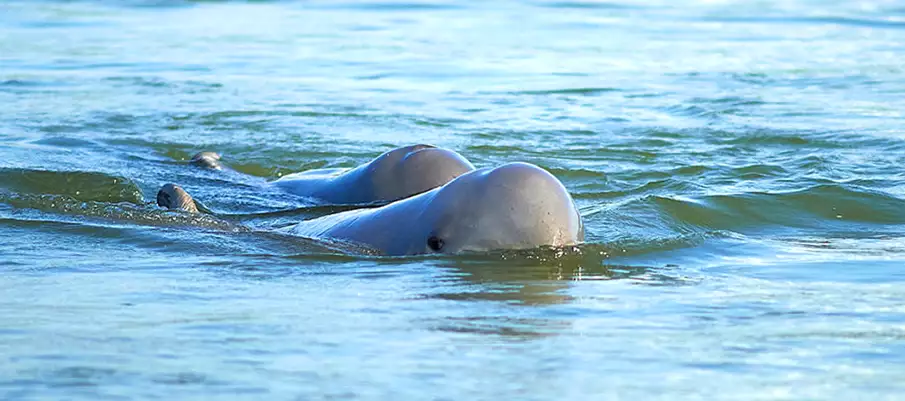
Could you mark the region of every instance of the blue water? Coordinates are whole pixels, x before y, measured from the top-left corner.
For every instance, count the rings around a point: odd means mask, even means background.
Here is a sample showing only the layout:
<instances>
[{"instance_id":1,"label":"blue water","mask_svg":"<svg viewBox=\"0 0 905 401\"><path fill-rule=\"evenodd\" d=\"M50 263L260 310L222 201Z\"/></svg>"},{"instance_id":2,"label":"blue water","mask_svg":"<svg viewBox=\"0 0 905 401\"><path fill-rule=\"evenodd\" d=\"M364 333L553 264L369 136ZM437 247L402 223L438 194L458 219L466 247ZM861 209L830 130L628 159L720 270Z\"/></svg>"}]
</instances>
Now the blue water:
<instances>
[{"instance_id":1,"label":"blue water","mask_svg":"<svg viewBox=\"0 0 905 401\"><path fill-rule=\"evenodd\" d=\"M329 1L298 2L136 1L8 1L0 3L0 399L251 399L472 400L701 399L838 400L903 398L905 364L905 6L896 1L586 1L415 2ZM267 228L337 211L259 186L265 180L306 169L354 167L393 147L425 142L457 150L480 168L513 161L535 162L561 179L581 208L588 242L576 248L393 259L342 252L325 244L272 234ZM217 217L164 212L153 204L157 188L170 181L181 185L215 212ZM201 149L220 152L235 173L194 169L184 161Z\"/></svg>"}]
</instances>

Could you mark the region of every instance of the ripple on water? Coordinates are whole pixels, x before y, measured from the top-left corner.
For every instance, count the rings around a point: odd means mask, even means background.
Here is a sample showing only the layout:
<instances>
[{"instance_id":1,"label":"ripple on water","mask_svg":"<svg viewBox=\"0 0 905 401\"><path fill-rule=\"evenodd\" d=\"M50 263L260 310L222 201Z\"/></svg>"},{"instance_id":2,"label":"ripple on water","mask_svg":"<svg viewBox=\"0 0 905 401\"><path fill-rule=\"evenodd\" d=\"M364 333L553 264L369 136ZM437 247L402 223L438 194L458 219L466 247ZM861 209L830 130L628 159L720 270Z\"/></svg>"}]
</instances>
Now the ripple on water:
<instances>
[{"instance_id":1,"label":"ripple on water","mask_svg":"<svg viewBox=\"0 0 905 401\"><path fill-rule=\"evenodd\" d=\"M667 216L677 222L711 229L726 230L750 230L772 225L790 227L824 227L847 223L884 224L896 225L905 224L905 216L901 212L905 206L905 200L882 192L840 185L820 185L798 191L775 193L749 193L726 195L712 195L691 199L651 196L638 201L645 204L653 204Z\"/></svg>"},{"instance_id":2,"label":"ripple on water","mask_svg":"<svg viewBox=\"0 0 905 401\"><path fill-rule=\"evenodd\" d=\"M591 10L616 10L641 8L644 6L637 4L632 4L615 2L597 1L551 1L547 2L535 2L536 5L547 8L566 9L576 9L580 10L584 9Z\"/></svg>"},{"instance_id":3,"label":"ripple on water","mask_svg":"<svg viewBox=\"0 0 905 401\"><path fill-rule=\"evenodd\" d=\"M96 172L85 172L81 171L67 172L4 168L0 168L0 188L11 192L29 194L51 194L65 196L77 201L114 202L125 202L140 205L143 201L142 193L135 183L128 178Z\"/></svg>"}]
</instances>

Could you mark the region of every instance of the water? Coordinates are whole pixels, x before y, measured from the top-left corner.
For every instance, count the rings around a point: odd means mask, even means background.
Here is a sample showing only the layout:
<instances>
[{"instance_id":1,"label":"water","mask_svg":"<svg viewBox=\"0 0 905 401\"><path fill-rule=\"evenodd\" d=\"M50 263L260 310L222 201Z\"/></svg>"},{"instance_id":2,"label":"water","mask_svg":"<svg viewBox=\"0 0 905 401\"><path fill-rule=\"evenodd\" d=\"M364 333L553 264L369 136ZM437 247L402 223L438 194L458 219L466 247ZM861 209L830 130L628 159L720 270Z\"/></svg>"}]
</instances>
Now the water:
<instances>
[{"instance_id":1,"label":"water","mask_svg":"<svg viewBox=\"0 0 905 401\"><path fill-rule=\"evenodd\" d=\"M0 9L0 399L543 399L899 399L905 370L905 146L905 9L898 1L693 1L317 2L135 1L121 2L7 1ZM444 257L388 258L343 253L326 244L268 234L267 227L334 212L257 186L262 181L309 168L352 167L396 146L421 142L456 149L480 168L515 160L535 163L555 173L573 194L586 222L588 242L576 248ZM222 218L167 213L151 205L160 184L180 183ZM218 151L241 175L190 168L184 161L198 150Z\"/></svg>"}]
</instances>

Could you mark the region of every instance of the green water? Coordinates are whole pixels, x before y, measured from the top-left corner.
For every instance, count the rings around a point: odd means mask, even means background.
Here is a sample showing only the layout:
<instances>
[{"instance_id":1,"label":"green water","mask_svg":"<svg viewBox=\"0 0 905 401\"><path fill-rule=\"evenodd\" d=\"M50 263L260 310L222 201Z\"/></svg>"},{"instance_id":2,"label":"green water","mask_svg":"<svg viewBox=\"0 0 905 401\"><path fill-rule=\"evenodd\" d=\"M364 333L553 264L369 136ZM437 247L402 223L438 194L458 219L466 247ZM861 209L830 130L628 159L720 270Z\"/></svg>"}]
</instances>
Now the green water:
<instances>
[{"instance_id":1,"label":"green water","mask_svg":"<svg viewBox=\"0 0 905 401\"><path fill-rule=\"evenodd\" d=\"M298 2L136 1L8 1L0 3L0 399L286 399L438 400L757 399L900 399L905 389L905 118L905 8L897 1L705 1ZM353 167L391 148L424 142L457 150L480 168L518 160L542 166L561 179L578 203L586 225L587 243L575 248L441 257L387 258L342 253L326 244L267 233L268 228L342 210L306 204L303 199L260 188L260 182L305 169ZM158 187L178 182L221 218L165 212L152 205ZM184 161L199 150L218 151L239 174L191 168Z\"/></svg>"}]
</instances>

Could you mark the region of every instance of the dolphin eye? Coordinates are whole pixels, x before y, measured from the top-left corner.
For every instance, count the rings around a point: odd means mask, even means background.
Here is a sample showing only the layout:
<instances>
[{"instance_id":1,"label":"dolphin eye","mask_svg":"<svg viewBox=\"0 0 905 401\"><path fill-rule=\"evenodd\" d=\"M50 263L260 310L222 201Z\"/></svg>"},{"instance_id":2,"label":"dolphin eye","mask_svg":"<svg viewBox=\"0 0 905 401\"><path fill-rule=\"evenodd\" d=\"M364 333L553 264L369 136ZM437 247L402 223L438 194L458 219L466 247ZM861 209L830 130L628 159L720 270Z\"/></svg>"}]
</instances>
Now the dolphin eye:
<instances>
[{"instance_id":1,"label":"dolphin eye","mask_svg":"<svg viewBox=\"0 0 905 401\"><path fill-rule=\"evenodd\" d=\"M430 249L436 252L439 252L442 248L444 244L443 240L435 236L432 236L427 239L427 244Z\"/></svg>"}]
</instances>

